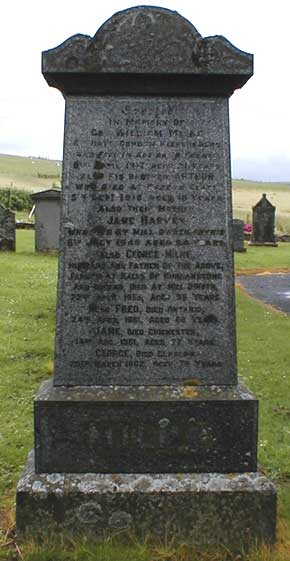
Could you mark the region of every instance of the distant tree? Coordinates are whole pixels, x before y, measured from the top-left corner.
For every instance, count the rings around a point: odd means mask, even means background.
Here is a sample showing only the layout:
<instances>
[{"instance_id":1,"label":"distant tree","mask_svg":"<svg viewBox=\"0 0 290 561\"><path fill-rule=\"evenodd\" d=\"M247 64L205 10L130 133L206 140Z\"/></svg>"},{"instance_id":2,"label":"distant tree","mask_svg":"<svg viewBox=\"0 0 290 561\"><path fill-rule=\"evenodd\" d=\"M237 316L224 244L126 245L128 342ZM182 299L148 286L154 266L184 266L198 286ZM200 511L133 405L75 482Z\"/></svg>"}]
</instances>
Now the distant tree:
<instances>
[{"instance_id":1,"label":"distant tree","mask_svg":"<svg viewBox=\"0 0 290 561\"><path fill-rule=\"evenodd\" d=\"M33 204L30 195L33 193L25 190L5 188L0 190L0 204L12 210L23 211L30 210Z\"/></svg>"}]
</instances>

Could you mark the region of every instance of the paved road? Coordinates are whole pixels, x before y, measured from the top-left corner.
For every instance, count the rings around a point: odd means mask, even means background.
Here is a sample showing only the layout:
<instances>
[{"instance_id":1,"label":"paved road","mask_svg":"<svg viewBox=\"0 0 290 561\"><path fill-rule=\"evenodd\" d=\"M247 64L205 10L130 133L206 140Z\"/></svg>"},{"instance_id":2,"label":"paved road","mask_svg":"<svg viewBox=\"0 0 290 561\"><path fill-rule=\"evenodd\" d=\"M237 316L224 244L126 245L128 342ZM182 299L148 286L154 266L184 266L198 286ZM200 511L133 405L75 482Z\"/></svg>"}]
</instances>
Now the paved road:
<instances>
[{"instance_id":1,"label":"paved road","mask_svg":"<svg viewBox=\"0 0 290 561\"><path fill-rule=\"evenodd\" d=\"M280 274L267 274L245 275L239 275L236 280L246 289L249 294L258 299L263 301L268 304L290 315L290 274L282 273Z\"/></svg>"}]
</instances>

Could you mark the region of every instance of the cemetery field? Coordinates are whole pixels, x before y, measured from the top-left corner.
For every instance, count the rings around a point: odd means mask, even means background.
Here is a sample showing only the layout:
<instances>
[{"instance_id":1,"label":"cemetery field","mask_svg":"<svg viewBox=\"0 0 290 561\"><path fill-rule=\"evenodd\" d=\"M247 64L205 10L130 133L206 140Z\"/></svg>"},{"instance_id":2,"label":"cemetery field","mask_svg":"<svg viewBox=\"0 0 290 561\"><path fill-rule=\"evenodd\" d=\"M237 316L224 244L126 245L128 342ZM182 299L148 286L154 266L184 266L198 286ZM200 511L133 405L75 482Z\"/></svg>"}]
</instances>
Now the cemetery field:
<instances>
[{"instance_id":1,"label":"cemetery field","mask_svg":"<svg viewBox=\"0 0 290 561\"><path fill-rule=\"evenodd\" d=\"M233 192L232 190L233 201L234 217L241 219L246 222L252 222L252 208L260 199L263 193L266 193L269 200L276 208L276 233L281 234L290 232L290 183L286 183L258 182L246 180L239 180L233 179Z\"/></svg>"},{"instance_id":2,"label":"cemetery field","mask_svg":"<svg viewBox=\"0 0 290 561\"><path fill-rule=\"evenodd\" d=\"M285 272L290 271L290 243L279 242L278 247L257 247L251 246L245 243L246 252L242 253L235 252L234 256L236 273L241 273L243 274L269 270L279 272Z\"/></svg>"},{"instance_id":3,"label":"cemetery field","mask_svg":"<svg viewBox=\"0 0 290 561\"><path fill-rule=\"evenodd\" d=\"M224 552L203 554L186 546L176 546L172 543L151 545L149 539L143 543L137 542L132 536L122 540L122 536L99 544L71 540L57 543L52 540L40 547L30 542L19 542L14 533L14 509L16 484L28 453L33 445L33 399L41 382L52 374L55 319L57 256L34 254L33 231L18 230L17 235L17 250L15 254L1 253L0 261L1 290L0 345L1 361L0 384L1 405L0 414L0 522L0 560L51 561L205 561L233 560L241 559ZM260 401L259 460L263 472L275 480L279 491L279 541L273 550L266 548L245 555L244 561L290 561L290 347L289 343L290 317L274 311L249 297L237 288L237 321L239 374ZM269 269L289 266L290 244L285 243L276 248L250 248L248 253L235 256L237 269Z\"/></svg>"},{"instance_id":4,"label":"cemetery field","mask_svg":"<svg viewBox=\"0 0 290 561\"><path fill-rule=\"evenodd\" d=\"M0 154L0 188L9 188L26 189L29 191L35 191L47 189L53 186L59 187L60 185L62 165L61 161L47 159L35 157L24 157Z\"/></svg>"}]
</instances>

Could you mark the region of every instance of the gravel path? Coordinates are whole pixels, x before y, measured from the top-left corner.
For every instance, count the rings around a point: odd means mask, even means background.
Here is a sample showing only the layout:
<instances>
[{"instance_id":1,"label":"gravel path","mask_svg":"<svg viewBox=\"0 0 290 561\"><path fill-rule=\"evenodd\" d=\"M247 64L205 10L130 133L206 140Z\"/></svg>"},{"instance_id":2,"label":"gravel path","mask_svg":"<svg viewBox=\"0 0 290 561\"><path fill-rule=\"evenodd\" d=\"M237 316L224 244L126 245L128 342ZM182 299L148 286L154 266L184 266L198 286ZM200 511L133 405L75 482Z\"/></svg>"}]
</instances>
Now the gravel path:
<instances>
[{"instance_id":1,"label":"gravel path","mask_svg":"<svg viewBox=\"0 0 290 561\"><path fill-rule=\"evenodd\" d=\"M239 275L236 280L243 286L250 295L290 315L290 273L280 273L278 274L266 274L244 275Z\"/></svg>"}]
</instances>

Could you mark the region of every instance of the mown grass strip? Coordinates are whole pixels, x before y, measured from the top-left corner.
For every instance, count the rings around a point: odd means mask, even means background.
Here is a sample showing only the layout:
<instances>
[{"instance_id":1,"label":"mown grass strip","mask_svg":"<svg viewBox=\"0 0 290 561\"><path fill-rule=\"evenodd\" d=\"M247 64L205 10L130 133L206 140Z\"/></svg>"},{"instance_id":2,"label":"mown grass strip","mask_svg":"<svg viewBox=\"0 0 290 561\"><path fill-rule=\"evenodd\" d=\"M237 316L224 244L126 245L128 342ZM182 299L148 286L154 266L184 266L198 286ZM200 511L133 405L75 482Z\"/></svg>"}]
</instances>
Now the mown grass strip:
<instances>
[{"instance_id":1,"label":"mown grass strip","mask_svg":"<svg viewBox=\"0 0 290 561\"><path fill-rule=\"evenodd\" d=\"M265 247L261 246L257 247L245 244L247 251L243 253L234 253L235 269L237 274L252 273L267 271L270 272L290 272L290 244L281 242L277 247Z\"/></svg>"}]
</instances>

